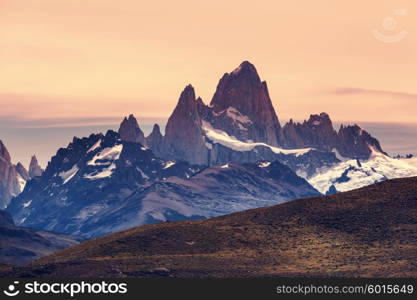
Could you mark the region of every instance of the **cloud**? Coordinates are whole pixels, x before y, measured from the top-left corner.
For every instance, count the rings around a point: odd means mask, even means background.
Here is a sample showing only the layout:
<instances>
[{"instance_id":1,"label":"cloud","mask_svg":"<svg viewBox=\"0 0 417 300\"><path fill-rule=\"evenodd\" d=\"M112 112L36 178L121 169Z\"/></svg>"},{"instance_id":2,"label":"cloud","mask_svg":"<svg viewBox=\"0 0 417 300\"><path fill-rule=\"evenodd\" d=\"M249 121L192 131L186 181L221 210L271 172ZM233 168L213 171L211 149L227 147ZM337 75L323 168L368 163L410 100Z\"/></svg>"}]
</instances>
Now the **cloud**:
<instances>
[{"instance_id":1,"label":"cloud","mask_svg":"<svg viewBox=\"0 0 417 300\"><path fill-rule=\"evenodd\" d=\"M417 100L417 94L391 91L381 90L368 89L351 87L340 87L330 91L331 94L344 96L345 95L367 95L378 96L391 97L407 99L412 100Z\"/></svg>"},{"instance_id":2,"label":"cloud","mask_svg":"<svg viewBox=\"0 0 417 300\"><path fill-rule=\"evenodd\" d=\"M77 117L69 118L71 117L59 118L48 118L32 119L14 115L10 115L8 116L2 116L0 120L0 126L6 128L19 128L23 129L28 128L40 128L62 128L81 127L104 126L109 126L113 127L119 125L123 117ZM138 118L139 125L142 126L153 125L154 123L163 124L167 121L162 118Z\"/></svg>"},{"instance_id":3,"label":"cloud","mask_svg":"<svg viewBox=\"0 0 417 300\"><path fill-rule=\"evenodd\" d=\"M133 113L141 124L152 124L157 122L164 123L167 116L162 116L153 106L152 101L140 101L133 99L97 98L38 95L28 94L6 93L0 92L0 125L9 127L30 128L52 128L65 127L98 126L118 125L121 121L123 117Z\"/></svg>"}]
</instances>

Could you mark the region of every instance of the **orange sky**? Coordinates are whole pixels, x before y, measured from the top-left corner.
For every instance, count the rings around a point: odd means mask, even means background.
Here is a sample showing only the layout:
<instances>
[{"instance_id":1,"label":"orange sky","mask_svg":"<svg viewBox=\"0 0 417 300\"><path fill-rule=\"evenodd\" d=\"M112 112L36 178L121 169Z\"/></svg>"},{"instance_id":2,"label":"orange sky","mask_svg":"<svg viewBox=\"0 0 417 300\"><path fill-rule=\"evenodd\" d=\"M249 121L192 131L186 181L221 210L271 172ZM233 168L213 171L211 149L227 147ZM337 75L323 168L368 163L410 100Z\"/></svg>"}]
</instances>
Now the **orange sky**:
<instances>
[{"instance_id":1,"label":"orange sky","mask_svg":"<svg viewBox=\"0 0 417 300\"><path fill-rule=\"evenodd\" d=\"M184 86L190 82L206 103L210 101L222 73L232 71L242 60L249 60L256 65L261 77L268 82L271 96L280 119L303 119L311 113L329 112L334 120L397 122L415 122L417 113L417 27L417 2L400 0L334 1L326 0L306 1L217 1L63 0L0 0L0 118L44 120L43 126L78 125L80 119L92 118L92 124L114 122L106 120L133 113L140 118L166 118L171 113ZM385 43L376 39L371 32L375 29L387 37L394 37L405 29L409 35L395 43Z\"/></svg>"}]
</instances>

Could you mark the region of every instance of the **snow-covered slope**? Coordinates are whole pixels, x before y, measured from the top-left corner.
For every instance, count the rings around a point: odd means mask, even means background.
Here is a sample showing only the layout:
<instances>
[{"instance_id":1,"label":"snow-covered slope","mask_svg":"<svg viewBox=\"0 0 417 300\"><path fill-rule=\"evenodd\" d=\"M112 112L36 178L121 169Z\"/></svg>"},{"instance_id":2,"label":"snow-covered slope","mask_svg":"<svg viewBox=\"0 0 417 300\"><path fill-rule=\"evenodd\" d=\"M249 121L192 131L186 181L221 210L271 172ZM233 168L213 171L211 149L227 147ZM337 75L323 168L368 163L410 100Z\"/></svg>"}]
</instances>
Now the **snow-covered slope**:
<instances>
[{"instance_id":1,"label":"snow-covered slope","mask_svg":"<svg viewBox=\"0 0 417 300\"><path fill-rule=\"evenodd\" d=\"M363 160L345 159L338 155L342 161L332 167L319 170L315 175L307 179L309 183L322 193L327 193L332 186L339 192L349 191L355 189L388 179L417 176L417 158L412 158L408 159L402 158L392 158L372 149L372 154L368 160Z\"/></svg>"},{"instance_id":2,"label":"snow-covered slope","mask_svg":"<svg viewBox=\"0 0 417 300\"><path fill-rule=\"evenodd\" d=\"M236 138L229 135L225 132L219 129L215 129L207 122L203 120L203 129L205 133L207 138L213 143L217 143L236 151L252 151L256 147L261 146L269 148L273 152L277 154L294 155L298 157L307 153L312 150L312 148L296 149L283 149L278 147L274 147L269 145L265 143L255 142L245 142L241 141ZM212 144L205 144L210 148Z\"/></svg>"}]
</instances>

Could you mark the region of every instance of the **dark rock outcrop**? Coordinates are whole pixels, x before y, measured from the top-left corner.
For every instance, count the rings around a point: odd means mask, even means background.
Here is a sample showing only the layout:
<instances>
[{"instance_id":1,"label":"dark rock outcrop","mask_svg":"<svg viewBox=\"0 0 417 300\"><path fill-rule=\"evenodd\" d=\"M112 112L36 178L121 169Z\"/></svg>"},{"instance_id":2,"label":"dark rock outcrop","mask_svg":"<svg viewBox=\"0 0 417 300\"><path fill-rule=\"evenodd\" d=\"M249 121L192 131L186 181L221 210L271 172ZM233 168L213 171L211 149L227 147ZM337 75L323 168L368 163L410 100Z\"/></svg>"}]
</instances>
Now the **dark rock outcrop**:
<instances>
[{"instance_id":1,"label":"dark rock outcrop","mask_svg":"<svg viewBox=\"0 0 417 300\"><path fill-rule=\"evenodd\" d=\"M373 151L380 152L386 154L383 150L378 140L373 137L367 132L357 125L341 126L338 132L334 130L332 123L328 114L322 113L319 115L311 115L310 118L302 123L295 123L291 120L282 127L282 136L283 146L289 149L310 147L321 151L328 152L336 150L344 157L349 158L368 159Z\"/></svg>"},{"instance_id":2,"label":"dark rock outcrop","mask_svg":"<svg viewBox=\"0 0 417 300\"><path fill-rule=\"evenodd\" d=\"M320 115L311 115L310 118L302 123L294 123L291 119L290 122L283 126L282 135L283 146L290 149L311 147L323 151L331 151L337 145L337 133L334 129L331 121L329 115L325 113L321 113Z\"/></svg>"},{"instance_id":3,"label":"dark rock outcrop","mask_svg":"<svg viewBox=\"0 0 417 300\"><path fill-rule=\"evenodd\" d=\"M146 140L143 132L140 128L136 118L131 114L128 118L125 117L122 122L118 131L119 134L123 141L130 142L139 143L145 146L146 146Z\"/></svg>"},{"instance_id":4,"label":"dark rock outcrop","mask_svg":"<svg viewBox=\"0 0 417 300\"><path fill-rule=\"evenodd\" d=\"M342 156L347 157L362 159L368 159L373 151L380 152L386 154L383 150L378 140L374 138L366 131L357 125L349 126L344 126L342 125L338 133L338 142L337 149Z\"/></svg>"}]
</instances>

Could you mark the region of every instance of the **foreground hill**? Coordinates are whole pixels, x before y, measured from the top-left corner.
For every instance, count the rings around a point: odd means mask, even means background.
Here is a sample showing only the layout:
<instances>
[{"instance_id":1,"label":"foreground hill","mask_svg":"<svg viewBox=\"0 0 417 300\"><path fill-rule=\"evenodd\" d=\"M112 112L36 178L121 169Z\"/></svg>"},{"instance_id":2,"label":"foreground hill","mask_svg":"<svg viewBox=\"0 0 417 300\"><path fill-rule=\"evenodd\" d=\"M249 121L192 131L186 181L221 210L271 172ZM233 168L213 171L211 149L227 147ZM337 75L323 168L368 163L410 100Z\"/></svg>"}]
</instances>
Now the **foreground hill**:
<instances>
[{"instance_id":1,"label":"foreground hill","mask_svg":"<svg viewBox=\"0 0 417 300\"><path fill-rule=\"evenodd\" d=\"M417 277L417 177L387 181L360 189L335 195L301 199L270 207L251 210L203 221L172 222L143 226L82 243L36 261L31 265L8 272L4 271L3 276L77 277L81 276L130 277L164 276L183 277L324 276Z\"/></svg>"}]
</instances>

